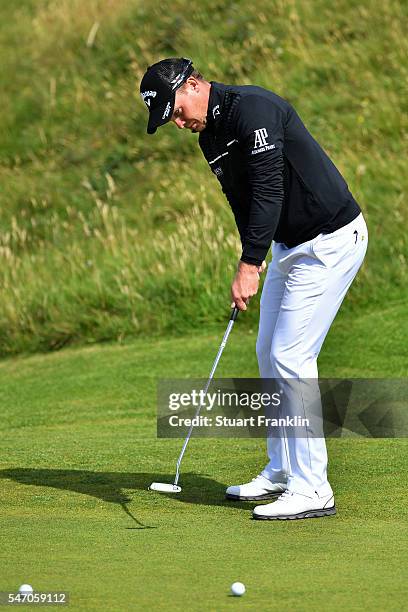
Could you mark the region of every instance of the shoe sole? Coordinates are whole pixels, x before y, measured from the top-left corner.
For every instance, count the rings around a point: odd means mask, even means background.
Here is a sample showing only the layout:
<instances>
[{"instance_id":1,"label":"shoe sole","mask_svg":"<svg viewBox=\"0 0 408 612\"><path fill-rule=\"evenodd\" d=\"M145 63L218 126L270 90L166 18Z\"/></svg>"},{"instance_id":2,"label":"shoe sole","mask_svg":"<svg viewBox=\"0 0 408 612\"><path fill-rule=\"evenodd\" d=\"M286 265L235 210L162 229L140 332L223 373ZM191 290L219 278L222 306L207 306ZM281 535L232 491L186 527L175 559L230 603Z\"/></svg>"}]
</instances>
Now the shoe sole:
<instances>
[{"instance_id":1,"label":"shoe sole","mask_svg":"<svg viewBox=\"0 0 408 612\"><path fill-rule=\"evenodd\" d=\"M253 519L258 520L292 520L310 518L316 518L325 516L336 515L336 506L327 509L311 510L300 513L291 515L284 515L272 516L253 514Z\"/></svg>"},{"instance_id":2,"label":"shoe sole","mask_svg":"<svg viewBox=\"0 0 408 612\"><path fill-rule=\"evenodd\" d=\"M230 494L226 494L225 498L228 500L235 501L258 501L270 499L274 498L274 497L282 495L283 491L280 491L280 492L264 494L259 496L239 496Z\"/></svg>"}]
</instances>

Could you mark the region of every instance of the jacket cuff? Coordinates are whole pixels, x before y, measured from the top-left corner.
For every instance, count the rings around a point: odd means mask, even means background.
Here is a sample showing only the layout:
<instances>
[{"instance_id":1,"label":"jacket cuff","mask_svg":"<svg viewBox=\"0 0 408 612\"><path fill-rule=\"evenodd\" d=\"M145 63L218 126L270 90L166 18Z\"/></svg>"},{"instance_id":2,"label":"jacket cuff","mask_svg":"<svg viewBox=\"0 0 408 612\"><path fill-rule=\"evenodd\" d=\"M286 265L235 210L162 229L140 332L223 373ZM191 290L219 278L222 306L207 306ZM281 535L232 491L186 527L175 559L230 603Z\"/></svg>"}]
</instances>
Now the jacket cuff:
<instances>
[{"instance_id":1,"label":"jacket cuff","mask_svg":"<svg viewBox=\"0 0 408 612\"><path fill-rule=\"evenodd\" d=\"M243 249L242 253L241 260L246 263L260 266L265 259L267 255L269 249L265 249L265 247L256 247L250 244L246 244Z\"/></svg>"},{"instance_id":2,"label":"jacket cuff","mask_svg":"<svg viewBox=\"0 0 408 612\"><path fill-rule=\"evenodd\" d=\"M261 266L262 263L264 259L258 260L260 259L252 257L242 254L240 260L245 263L258 266L258 267Z\"/></svg>"}]
</instances>

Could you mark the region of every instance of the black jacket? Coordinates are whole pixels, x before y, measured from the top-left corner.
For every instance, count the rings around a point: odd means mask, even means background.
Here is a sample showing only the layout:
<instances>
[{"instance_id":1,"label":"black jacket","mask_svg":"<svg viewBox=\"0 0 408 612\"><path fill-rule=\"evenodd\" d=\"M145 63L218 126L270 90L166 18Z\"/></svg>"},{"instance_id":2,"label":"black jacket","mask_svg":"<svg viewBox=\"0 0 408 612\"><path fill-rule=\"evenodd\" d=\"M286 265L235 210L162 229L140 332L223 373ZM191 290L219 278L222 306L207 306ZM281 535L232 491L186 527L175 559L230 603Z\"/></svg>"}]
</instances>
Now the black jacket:
<instances>
[{"instance_id":1,"label":"black jacket","mask_svg":"<svg viewBox=\"0 0 408 612\"><path fill-rule=\"evenodd\" d=\"M339 171L307 130L294 109L289 103L272 92L256 86L233 86L211 82L206 129L200 133L199 144L212 170L217 177L233 211L243 247L242 262L260 265L265 258L272 241L282 242L289 248L316 237L320 233L330 233L352 221L361 212Z\"/></svg>"}]
</instances>

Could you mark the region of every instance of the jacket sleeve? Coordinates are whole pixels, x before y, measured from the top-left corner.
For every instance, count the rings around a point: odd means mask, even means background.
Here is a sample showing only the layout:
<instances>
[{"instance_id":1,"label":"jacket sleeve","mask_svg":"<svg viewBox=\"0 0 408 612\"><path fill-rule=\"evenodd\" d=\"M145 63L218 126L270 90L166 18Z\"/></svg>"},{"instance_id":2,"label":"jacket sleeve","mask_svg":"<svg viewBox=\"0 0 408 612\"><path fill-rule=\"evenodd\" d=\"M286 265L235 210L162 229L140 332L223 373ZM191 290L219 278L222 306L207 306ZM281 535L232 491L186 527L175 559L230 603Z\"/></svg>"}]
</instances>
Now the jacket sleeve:
<instances>
[{"instance_id":1,"label":"jacket sleeve","mask_svg":"<svg viewBox=\"0 0 408 612\"><path fill-rule=\"evenodd\" d=\"M269 249L279 221L284 196L283 177L283 171L284 111L269 99L258 94L252 94L242 98L238 106L235 118L235 132L246 159L250 193L249 211L247 223L244 233L243 248L241 260L251 264L260 265L265 258Z\"/></svg>"},{"instance_id":2,"label":"jacket sleeve","mask_svg":"<svg viewBox=\"0 0 408 612\"><path fill-rule=\"evenodd\" d=\"M244 247L245 234L248 222L246 211L242 210L239 202L237 201L232 192L227 189L221 184L222 191L226 197L234 215L236 225L238 229L241 241L242 247Z\"/></svg>"}]
</instances>

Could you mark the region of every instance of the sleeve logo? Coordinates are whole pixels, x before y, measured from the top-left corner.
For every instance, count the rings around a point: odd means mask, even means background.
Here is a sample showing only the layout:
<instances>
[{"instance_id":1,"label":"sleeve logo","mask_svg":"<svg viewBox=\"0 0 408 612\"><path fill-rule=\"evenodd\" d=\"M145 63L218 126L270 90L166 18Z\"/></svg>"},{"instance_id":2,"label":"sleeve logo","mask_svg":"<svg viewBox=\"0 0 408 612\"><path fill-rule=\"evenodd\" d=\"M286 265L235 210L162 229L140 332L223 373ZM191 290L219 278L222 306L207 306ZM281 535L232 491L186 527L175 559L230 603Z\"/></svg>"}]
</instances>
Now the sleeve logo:
<instances>
[{"instance_id":1,"label":"sleeve logo","mask_svg":"<svg viewBox=\"0 0 408 612\"><path fill-rule=\"evenodd\" d=\"M267 140L269 136L266 128L261 128L254 131L255 136L254 147L252 151L252 155L270 150L275 149L275 144L268 144Z\"/></svg>"},{"instance_id":2,"label":"sleeve logo","mask_svg":"<svg viewBox=\"0 0 408 612\"><path fill-rule=\"evenodd\" d=\"M268 135L266 128L260 128L262 129L255 130L255 140L254 147L255 149L266 146L267 145L267 141Z\"/></svg>"}]
</instances>

